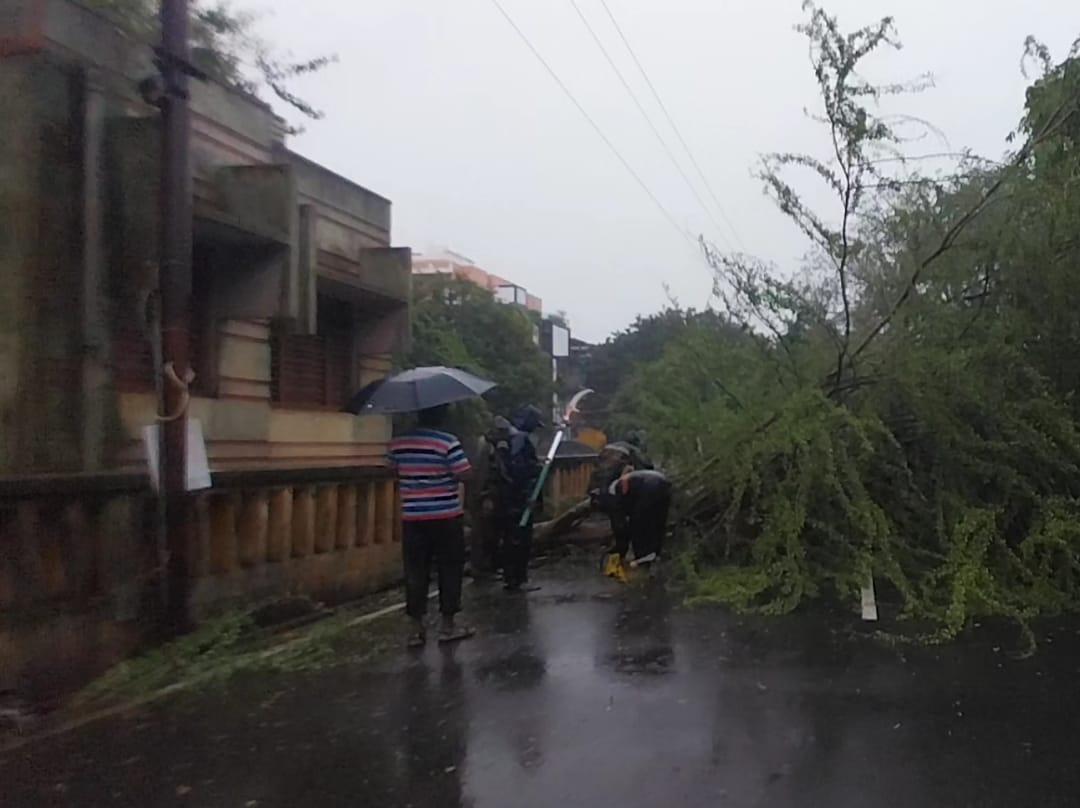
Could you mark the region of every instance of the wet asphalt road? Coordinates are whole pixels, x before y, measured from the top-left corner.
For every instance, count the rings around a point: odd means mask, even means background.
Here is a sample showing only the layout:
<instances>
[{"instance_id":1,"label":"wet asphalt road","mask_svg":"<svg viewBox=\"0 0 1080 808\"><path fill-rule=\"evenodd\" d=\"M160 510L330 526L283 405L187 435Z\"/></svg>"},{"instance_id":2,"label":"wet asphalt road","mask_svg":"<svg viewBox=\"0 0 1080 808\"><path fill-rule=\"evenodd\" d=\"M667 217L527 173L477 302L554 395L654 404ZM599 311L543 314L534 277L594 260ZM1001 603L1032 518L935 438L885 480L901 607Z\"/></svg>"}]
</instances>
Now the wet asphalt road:
<instances>
[{"instance_id":1,"label":"wet asphalt road","mask_svg":"<svg viewBox=\"0 0 1080 808\"><path fill-rule=\"evenodd\" d=\"M898 651L848 633L849 620L816 616L773 620L737 618L722 611L677 609L660 589L628 590L594 576L592 568L542 572L543 591L512 600L496 589L472 588L469 605L480 636L449 651L432 646L417 655L398 649L363 663L346 662L313 672L239 675L227 685L187 694L0 756L0 806L412 806L416 808L570 806L950 806L1074 806L1080 804L1079 728L1080 640L1072 629L1057 629L1033 660L1013 661L987 632L945 648Z\"/></svg>"}]
</instances>

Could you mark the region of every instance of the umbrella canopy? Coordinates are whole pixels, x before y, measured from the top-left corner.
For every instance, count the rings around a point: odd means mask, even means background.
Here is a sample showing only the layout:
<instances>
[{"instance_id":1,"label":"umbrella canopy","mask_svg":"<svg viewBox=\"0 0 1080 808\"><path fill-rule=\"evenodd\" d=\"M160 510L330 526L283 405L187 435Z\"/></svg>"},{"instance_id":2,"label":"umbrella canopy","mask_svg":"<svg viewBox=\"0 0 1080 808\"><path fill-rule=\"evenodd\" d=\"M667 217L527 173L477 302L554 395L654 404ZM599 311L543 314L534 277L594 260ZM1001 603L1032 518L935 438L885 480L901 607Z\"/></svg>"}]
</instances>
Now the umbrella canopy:
<instances>
[{"instance_id":1,"label":"umbrella canopy","mask_svg":"<svg viewBox=\"0 0 1080 808\"><path fill-rule=\"evenodd\" d=\"M368 414L416 411L480 396L494 387L495 383L458 369L439 366L413 368L366 386L355 395L346 407L346 411L356 414Z\"/></svg>"}]
</instances>

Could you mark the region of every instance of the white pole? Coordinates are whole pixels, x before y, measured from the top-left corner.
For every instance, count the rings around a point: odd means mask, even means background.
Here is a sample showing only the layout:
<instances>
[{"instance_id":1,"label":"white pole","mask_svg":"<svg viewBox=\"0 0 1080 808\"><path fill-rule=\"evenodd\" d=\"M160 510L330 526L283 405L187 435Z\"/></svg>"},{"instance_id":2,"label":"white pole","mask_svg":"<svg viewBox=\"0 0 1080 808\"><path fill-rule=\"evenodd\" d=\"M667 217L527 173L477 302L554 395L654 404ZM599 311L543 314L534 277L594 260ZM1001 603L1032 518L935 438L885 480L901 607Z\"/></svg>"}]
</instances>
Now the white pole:
<instances>
[{"instance_id":1,"label":"white pole","mask_svg":"<svg viewBox=\"0 0 1080 808\"><path fill-rule=\"evenodd\" d=\"M561 410L559 403L557 388L558 373L557 358L553 353L552 358L552 426L558 426L561 414Z\"/></svg>"}]
</instances>

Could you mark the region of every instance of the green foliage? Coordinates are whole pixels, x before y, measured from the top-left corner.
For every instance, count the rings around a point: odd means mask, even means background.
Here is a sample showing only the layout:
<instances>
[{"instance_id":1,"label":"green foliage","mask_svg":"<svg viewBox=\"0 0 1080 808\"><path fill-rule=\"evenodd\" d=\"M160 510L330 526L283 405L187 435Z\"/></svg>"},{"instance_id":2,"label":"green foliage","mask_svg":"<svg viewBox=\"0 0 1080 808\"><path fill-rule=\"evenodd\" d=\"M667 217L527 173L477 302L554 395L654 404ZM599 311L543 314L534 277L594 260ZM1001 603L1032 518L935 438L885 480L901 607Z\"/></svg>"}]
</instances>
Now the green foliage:
<instances>
[{"instance_id":1,"label":"green foliage","mask_svg":"<svg viewBox=\"0 0 1080 808\"><path fill-rule=\"evenodd\" d=\"M638 369L661 358L672 342L692 325L721 328L726 321L713 310L699 311L671 306L656 314L644 317L639 316L631 326L613 335L603 344L595 347L585 369L585 385L594 390L594 394L584 401L590 423L603 429L612 435L625 434L628 430L643 427L644 414L636 412L624 393L622 403L614 400L619 392L634 388L626 381L633 378Z\"/></svg>"},{"instance_id":2,"label":"green foliage","mask_svg":"<svg viewBox=\"0 0 1080 808\"><path fill-rule=\"evenodd\" d=\"M771 374L771 369L760 361L759 347L752 336L728 326L716 317L690 319L669 339L661 354L653 361L632 365L611 402L609 425L614 435L624 435L636 430L646 430L650 436L650 451L659 458L689 456L699 451L698 442L723 427L729 420L762 403L754 393L766 388L761 374ZM720 406L712 408L696 406L700 402L715 399Z\"/></svg>"},{"instance_id":3,"label":"green foliage","mask_svg":"<svg viewBox=\"0 0 1080 808\"><path fill-rule=\"evenodd\" d=\"M335 56L323 56L295 62L289 54L280 52L254 33L255 15L234 10L227 2L210 2L193 2L191 11L190 42L192 63L212 79L255 96L265 87L281 100L307 118L320 119L324 114L290 90L289 83L294 78L319 71L337 60ZM160 37L159 0L82 0L87 6L108 15L135 37L155 43Z\"/></svg>"},{"instance_id":4,"label":"green foliage","mask_svg":"<svg viewBox=\"0 0 1080 808\"><path fill-rule=\"evenodd\" d=\"M550 359L534 341L534 323L519 307L499 303L489 292L463 280L427 279L415 278L412 312L412 347L402 361L407 366L442 365L461 368L496 382L498 386L485 396L486 405L480 402L462 409L458 430L467 435L477 435L486 426L490 412L508 415L523 405L532 404L545 409L550 405L552 388Z\"/></svg>"},{"instance_id":5,"label":"green foliage","mask_svg":"<svg viewBox=\"0 0 1080 808\"><path fill-rule=\"evenodd\" d=\"M1080 396L1080 310L1080 193L1080 66L1075 49L1058 65L1041 48L1028 44L1044 71L1028 91L1018 150L1002 163L962 156L952 176L884 175L879 169L900 141L867 104L904 86L872 88L860 78L859 61L881 44L893 44L891 19L846 35L826 13L808 5L807 33L834 153L822 158L774 154L764 165L765 189L813 245L807 268L794 279L751 257L705 249L715 273L725 328L685 327L668 330L647 362L634 365L614 398L618 418L643 424L681 486L681 517L691 538L680 566L693 598L778 615L820 597L856 604L860 588L872 574L881 599L916 624L915 635L931 643L951 639L978 615L1016 619L1030 644L1032 617L1080 610ZM782 171L805 168L831 188L837 205L832 216L809 207Z\"/></svg>"},{"instance_id":6,"label":"green foliage","mask_svg":"<svg viewBox=\"0 0 1080 808\"><path fill-rule=\"evenodd\" d=\"M870 573L901 601L903 615L932 623L927 640L952 638L973 615L1006 615L1025 623L1032 615L1080 608L1077 580L1080 535L1075 518L1080 502L1080 439L1068 407L1046 396L1020 396L1025 384L1039 385L1027 372L988 373L986 363L999 359L971 352L949 356L920 352L918 364L897 368L889 383L845 405L832 400L811 385L786 396L764 428L759 417L732 408L725 394L715 393L697 405L715 425L697 432L697 458L680 452L678 470L695 539L689 551L693 599L722 601L771 614L784 613L819 595L853 603Z\"/></svg>"},{"instance_id":7,"label":"green foliage","mask_svg":"<svg viewBox=\"0 0 1080 808\"><path fill-rule=\"evenodd\" d=\"M204 622L196 631L117 664L77 694L72 705L83 711L161 694L164 689L222 684L241 672L282 673L325 668L344 663L361 661L383 653L400 642L400 628L391 618L361 619L363 627L359 629L355 613L342 612L305 627L282 633L258 629L250 612L233 611ZM373 606L385 601L385 597L376 596L368 599Z\"/></svg>"}]
</instances>

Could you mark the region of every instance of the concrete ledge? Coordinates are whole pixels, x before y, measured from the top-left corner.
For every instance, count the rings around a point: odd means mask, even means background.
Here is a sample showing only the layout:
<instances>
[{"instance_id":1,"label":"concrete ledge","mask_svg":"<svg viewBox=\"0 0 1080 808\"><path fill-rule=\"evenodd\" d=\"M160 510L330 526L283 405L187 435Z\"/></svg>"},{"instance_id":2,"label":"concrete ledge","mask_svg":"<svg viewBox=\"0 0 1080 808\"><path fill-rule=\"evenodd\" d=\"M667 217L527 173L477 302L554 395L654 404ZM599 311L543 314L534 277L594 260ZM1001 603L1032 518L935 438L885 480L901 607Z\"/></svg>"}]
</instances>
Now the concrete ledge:
<instances>
[{"instance_id":1,"label":"concrete ledge","mask_svg":"<svg viewBox=\"0 0 1080 808\"><path fill-rule=\"evenodd\" d=\"M84 473L50 474L19 476L0 476L0 499L22 499L34 497L63 496L82 494L100 495L140 491L148 488L148 478L145 474L129 472L116 472L112 473Z\"/></svg>"},{"instance_id":2,"label":"concrete ledge","mask_svg":"<svg viewBox=\"0 0 1080 808\"><path fill-rule=\"evenodd\" d=\"M286 245L291 241L292 212L297 204L290 166L273 165L221 166L213 171L205 196L196 195L196 215L237 231L238 239L248 235L248 240L254 243L262 241Z\"/></svg>"},{"instance_id":3,"label":"concrete ledge","mask_svg":"<svg viewBox=\"0 0 1080 808\"><path fill-rule=\"evenodd\" d=\"M338 482L360 479L392 479L394 475L387 466L345 466L339 467L243 470L219 472L211 474L215 489L226 488L250 488L305 483Z\"/></svg>"},{"instance_id":4,"label":"concrete ledge","mask_svg":"<svg viewBox=\"0 0 1080 808\"><path fill-rule=\"evenodd\" d=\"M106 495L124 493L149 492L149 477L145 474L134 472L107 472L100 473L43 474L17 477L7 476L0 477L0 500L13 500L40 497L87 495ZM334 466L310 468L233 470L212 472L213 490L263 487L304 483L341 482L362 479L391 479L394 475L387 466Z\"/></svg>"},{"instance_id":5,"label":"concrete ledge","mask_svg":"<svg viewBox=\"0 0 1080 808\"><path fill-rule=\"evenodd\" d=\"M391 204L389 200L287 149L282 149L279 159L292 165L296 174L297 188L299 192L338 211L342 212L376 230L389 236L391 220Z\"/></svg>"}]
</instances>

